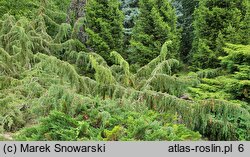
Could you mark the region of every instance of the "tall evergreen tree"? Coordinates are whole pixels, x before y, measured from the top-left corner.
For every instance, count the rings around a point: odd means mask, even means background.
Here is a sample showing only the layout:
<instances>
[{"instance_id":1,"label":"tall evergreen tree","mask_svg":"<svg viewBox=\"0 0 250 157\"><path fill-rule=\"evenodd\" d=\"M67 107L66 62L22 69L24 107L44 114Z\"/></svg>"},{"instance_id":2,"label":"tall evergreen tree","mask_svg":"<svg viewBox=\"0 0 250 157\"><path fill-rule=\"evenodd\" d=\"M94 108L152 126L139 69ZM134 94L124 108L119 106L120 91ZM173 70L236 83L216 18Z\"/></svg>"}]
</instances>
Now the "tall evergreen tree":
<instances>
[{"instance_id":1,"label":"tall evergreen tree","mask_svg":"<svg viewBox=\"0 0 250 157\"><path fill-rule=\"evenodd\" d=\"M249 0L204 0L200 0L198 9L195 12L194 30L195 38L193 42L192 57L192 64L196 67L202 68L215 67L219 65L218 57L226 55L222 48L226 42L238 44L247 44L250 42L250 38L249 34L250 30L249 24L250 20L249 15Z\"/></svg>"},{"instance_id":2,"label":"tall evergreen tree","mask_svg":"<svg viewBox=\"0 0 250 157\"><path fill-rule=\"evenodd\" d=\"M134 28L136 17L137 19L139 12L139 10L138 6L139 0L119 0L122 2L121 9L123 12L125 16L124 23L124 35L125 35L124 39L124 43L125 49L129 46L129 42L131 38L132 34L133 26ZM123 54L125 58L128 54Z\"/></svg>"},{"instance_id":3,"label":"tall evergreen tree","mask_svg":"<svg viewBox=\"0 0 250 157\"><path fill-rule=\"evenodd\" d=\"M120 52L122 51L123 43L123 24L124 16L122 12L119 8L120 8L120 4L118 0L89 0L88 2L87 0L86 13L87 24L86 27L86 32L88 35L88 39L86 43L87 46L90 50L95 52L99 54L107 60L110 61L109 57L109 53L114 50Z\"/></svg>"},{"instance_id":4,"label":"tall evergreen tree","mask_svg":"<svg viewBox=\"0 0 250 157\"><path fill-rule=\"evenodd\" d=\"M189 57L187 57L190 52L192 48L192 43L194 34L193 33L193 29L194 29L192 24L193 22L193 14L195 9L198 5L198 0L191 0L193 1L185 0L174 0L173 3L177 11L177 15L178 19L177 27L181 28L182 29L181 36L182 40L181 41L180 52L180 56L183 61L184 59L184 62L187 62L188 58Z\"/></svg>"},{"instance_id":5,"label":"tall evergreen tree","mask_svg":"<svg viewBox=\"0 0 250 157\"><path fill-rule=\"evenodd\" d=\"M171 5L168 0L139 0L139 10L140 14L133 30L132 38L130 42L131 46L130 47L130 59L132 63L137 62L142 65L147 63L157 56L162 44L167 40L172 40L173 44L169 48L171 57L175 57L178 56L178 44L179 46L178 33L176 27L176 23L177 19L176 16L175 11Z\"/></svg>"}]
</instances>

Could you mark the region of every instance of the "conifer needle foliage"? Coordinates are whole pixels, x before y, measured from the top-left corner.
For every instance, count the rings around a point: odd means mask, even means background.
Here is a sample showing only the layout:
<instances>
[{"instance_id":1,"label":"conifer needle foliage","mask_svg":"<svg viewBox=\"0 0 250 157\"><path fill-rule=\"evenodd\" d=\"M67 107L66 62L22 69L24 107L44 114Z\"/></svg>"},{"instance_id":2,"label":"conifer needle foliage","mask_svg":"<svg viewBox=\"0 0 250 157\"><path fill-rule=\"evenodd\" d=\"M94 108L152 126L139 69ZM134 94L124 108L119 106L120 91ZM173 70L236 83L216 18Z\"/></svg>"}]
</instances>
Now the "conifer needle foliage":
<instances>
[{"instance_id":1,"label":"conifer needle foliage","mask_svg":"<svg viewBox=\"0 0 250 157\"><path fill-rule=\"evenodd\" d=\"M61 140L65 141L88 140L116 141L141 140L149 141L160 140L174 141L185 140L250 140L250 110L249 106L250 72L250 49L248 44L237 38L236 43L226 43L231 41L224 33L239 25L229 26L216 37L212 36L218 47L212 47L213 43L207 42L200 29L196 28L200 23L195 22L195 35L200 35L199 40L194 39L194 47L198 49L193 55L195 70L191 72L179 58L178 50L180 39L178 35L179 31L176 25L176 17L174 9L170 2L166 1L141 0L134 2L139 9L138 15L132 31L130 44L128 46L128 38L124 39L124 15L117 0L104 1L98 0L78 1L83 8L74 8L75 1L63 1L71 10L67 10L57 1L29 1L34 10L30 15L25 9L18 15L13 16L16 10L4 15L0 20L0 133L12 132L15 140ZM209 8L212 4L223 5L205 0L196 11L197 17L203 14L201 7ZM236 29L244 34L248 11L242 11L241 26L242 30ZM208 58L214 51L218 52L206 62L198 59L204 55ZM217 67L209 66L215 58ZM218 8L213 8L213 12L222 10ZM242 7L246 9L246 4L242 2ZM239 12L232 3L235 12ZM199 51L210 54L200 54ZM5 2L4 8L9 5ZM5 136L0 135L1 140ZM80 12L71 13L75 10Z\"/></svg>"}]
</instances>

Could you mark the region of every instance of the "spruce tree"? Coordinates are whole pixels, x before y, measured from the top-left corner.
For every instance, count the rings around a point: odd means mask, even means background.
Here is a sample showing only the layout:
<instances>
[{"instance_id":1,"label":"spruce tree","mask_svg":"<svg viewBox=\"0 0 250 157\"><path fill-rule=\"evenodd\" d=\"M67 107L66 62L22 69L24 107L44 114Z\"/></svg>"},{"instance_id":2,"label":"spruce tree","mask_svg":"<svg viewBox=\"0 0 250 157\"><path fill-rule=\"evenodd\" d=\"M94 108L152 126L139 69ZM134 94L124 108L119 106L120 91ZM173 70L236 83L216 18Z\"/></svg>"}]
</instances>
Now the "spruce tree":
<instances>
[{"instance_id":1,"label":"spruce tree","mask_svg":"<svg viewBox=\"0 0 250 157\"><path fill-rule=\"evenodd\" d=\"M134 28L136 18L138 17L139 11L138 5L139 1L140 0L120 0L122 3L121 8L125 16L124 23L124 45L126 50L129 46L129 42L131 38L132 34L133 26ZM123 54L127 59L128 55L129 54Z\"/></svg>"},{"instance_id":2,"label":"spruce tree","mask_svg":"<svg viewBox=\"0 0 250 157\"><path fill-rule=\"evenodd\" d=\"M226 55L222 48L226 42L237 44L248 44L250 41L250 36L248 35L250 31L249 24L250 20L249 15L249 0L243 0L242 1L236 0L223 0L225 1L217 0L203 0L199 2L199 8L195 11L194 32L195 37L193 42L192 57L192 63L194 67L205 68L211 67L213 68L219 66L219 62L218 57Z\"/></svg>"},{"instance_id":3,"label":"spruce tree","mask_svg":"<svg viewBox=\"0 0 250 157\"><path fill-rule=\"evenodd\" d=\"M158 55L159 50L160 52L161 46L167 40L171 40L173 44L169 48L171 53L169 57L178 57L178 47L179 43L178 36L178 32L176 28L176 23L177 19L175 13L175 11L171 5L168 0L139 0L139 10L140 14L133 30L132 38L130 42L131 46L129 52L131 62L134 63L138 62L139 64L144 65L149 62Z\"/></svg>"},{"instance_id":4,"label":"spruce tree","mask_svg":"<svg viewBox=\"0 0 250 157\"><path fill-rule=\"evenodd\" d=\"M186 62L188 61L188 55L190 52L192 48L192 43L194 35L193 32L194 29L192 24L194 19L193 16L194 11L195 9L198 5L198 0L186 1L188 0L174 0L173 3L176 9L178 20L177 27L181 28L182 32L181 33L181 37L180 52L180 56L183 61Z\"/></svg>"},{"instance_id":5,"label":"spruce tree","mask_svg":"<svg viewBox=\"0 0 250 157\"><path fill-rule=\"evenodd\" d=\"M108 61L110 61L109 56L109 52L113 51L114 50L118 52L122 52L123 42L123 24L124 16L121 10L119 10L120 4L118 0L89 0L88 2L87 0L86 13L86 17L87 21L86 32L88 35L88 39L86 43L87 46L90 50L95 52L99 54L103 57Z\"/></svg>"}]
</instances>

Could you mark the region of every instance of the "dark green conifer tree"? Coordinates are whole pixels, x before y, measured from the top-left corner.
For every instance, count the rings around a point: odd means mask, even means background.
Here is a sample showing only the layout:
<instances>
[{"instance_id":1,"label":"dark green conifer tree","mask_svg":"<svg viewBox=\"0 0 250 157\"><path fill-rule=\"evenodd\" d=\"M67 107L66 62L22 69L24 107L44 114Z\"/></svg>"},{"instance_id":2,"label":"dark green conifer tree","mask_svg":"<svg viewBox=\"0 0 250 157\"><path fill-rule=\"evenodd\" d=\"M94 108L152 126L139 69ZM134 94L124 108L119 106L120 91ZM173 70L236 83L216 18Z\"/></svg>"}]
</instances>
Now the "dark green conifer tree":
<instances>
[{"instance_id":1,"label":"dark green conifer tree","mask_svg":"<svg viewBox=\"0 0 250 157\"><path fill-rule=\"evenodd\" d=\"M166 40L171 40L173 44L169 48L170 52L171 52L169 57L178 57L178 49L179 45L178 32L176 28L176 23L177 19L176 16L175 11L171 5L168 0L139 0L139 10L140 14L133 30L132 38L130 42L131 46L130 47L130 61L133 63L137 62L142 65L147 63L157 56L159 51L160 51L161 47Z\"/></svg>"},{"instance_id":2,"label":"dark green conifer tree","mask_svg":"<svg viewBox=\"0 0 250 157\"><path fill-rule=\"evenodd\" d=\"M247 44L250 42L250 38L249 34L250 30L249 25L250 20L249 15L249 0L222 0L203 0L199 2L199 6L195 12L194 31L195 38L193 42L192 57L192 63L194 67L202 68L206 68L210 67L214 68L219 66L219 62L218 57L226 55L222 48L225 43L228 42L236 44Z\"/></svg>"},{"instance_id":3,"label":"dark green conifer tree","mask_svg":"<svg viewBox=\"0 0 250 157\"><path fill-rule=\"evenodd\" d=\"M110 61L109 58L109 53L114 50L118 52L122 52L123 42L123 26L124 16L122 12L119 8L120 4L118 0L89 0L88 2L87 0L86 13L86 17L87 21L86 32L88 35L88 39L86 43L87 46L90 50L95 52L99 54L103 57L108 61Z\"/></svg>"},{"instance_id":4,"label":"dark green conifer tree","mask_svg":"<svg viewBox=\"0 0 250 157\"><path fill-rule=\"evenodd\" d=\"M191 0L193 1L185 0L174 0L173 3L174 7L175 6L178 19L177 28L181 28L181 38L180 51L180 55L181 59L185 62L187 62L189 58L188 59L188 54L189 54L192 48L192 43L194 35L193 33L193 29L194 29L192 24L194 19L193 16L194 11L195 9L198 5L198 0Z\"/></svg>"}]
</instances>

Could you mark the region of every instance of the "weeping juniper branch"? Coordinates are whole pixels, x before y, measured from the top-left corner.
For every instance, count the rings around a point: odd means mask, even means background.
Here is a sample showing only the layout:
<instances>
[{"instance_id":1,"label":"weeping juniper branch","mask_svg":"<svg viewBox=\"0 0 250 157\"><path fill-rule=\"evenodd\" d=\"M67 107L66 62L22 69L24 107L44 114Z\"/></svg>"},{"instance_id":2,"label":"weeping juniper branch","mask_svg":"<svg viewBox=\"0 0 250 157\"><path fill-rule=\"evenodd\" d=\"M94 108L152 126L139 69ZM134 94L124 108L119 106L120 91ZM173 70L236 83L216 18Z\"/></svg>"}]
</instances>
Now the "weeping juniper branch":
<instances>
[{"instance_id":1,"label":"weeping juniper branch","mask_svg":"<svg viewBox=\"0 0 250 157\"><path fill-rule=\"evenodd\" d=\"M15 67L14 62L14 61L10 55L2 48L0 48L0 73L3 75L12 75L10 74L14 75L17 74L16 69L18 67Z\"/></svg>"},{"instance_id":2,"label":"weeping juniper branch","mask_svg":"<svg viewBox=\"0 0 250 157\"><path fill-rule=\"evenodd\" d=\"M188 80L182 78L174 77L176 76L171 76L164 74L154 74L156 75L152 75L152 77L148 79L142 88L142 90L148 89L149 90L156 91L160 91L164 93L167 93L171 95L175 95L175 96L179 97L184 94L189 83Z\"/></svg>"},{"instance_id":3,"label":"weeping juniper branch","mask_svg":"<svg viewBox=\"0 0 250 157\"><path fill-rule=\"evenodd\" d=\"M162 47L161 51L159 56L154 59L146 65L139 69L137 73L136 72L136 77L145 77L150 76L150 75L153 71L159 64L160 63L166 60L167 54L168 54L168 50L167 47L173 42L169 41L166 41ZM178 61L173 59L172 61L169 61L173 63L171 64L170 62L169 66L176 64Z\"/></svg>"},{"instance_id":4,"label":"weeping juniper branch","mask_svg":"<svg viewBox=\"0 0 250 157\"><path fill-rule=\"evenodd\" d=\"M245 133L243 133L246 137L244 138L248 139L250 138L248 134L249 132L250 126L249 124L250 116L249 112L240 106L240 105L228 102L229 101L215 100L211 99L211 100L202 101L197 103L194 108L194 113L200 113L198 114L194 114L193 123L193 125L194 129L198 130L205 135L209 135L211 140L235 140L239 138L237 134L237 128L241 125L243 125L238 122L242 121L246 121L247 122L244 127L246 127Z\"/></svg>"},{"instance_id":5,"label":"weeping juniper branch","mask_svg":"<svg viewBox=\"0 0 250 157\"><path fill-rule=\"evenodd\" d=\"M110 69L104 66L100 65L99 64L96 59L95 59L93 55L90 55L89 58L92 66L95 70L95 78L98 83L109 85L116 83L115 78L114 78Z\"/></svg>"},{"instance_id":6,"label":"weeping juniper branch","mask_svg":"<svg viewBox=\"0 0 250 157\"><path fill-rule=\"evenodd\" d=\"M88 37L86 33L85 32L86 22L86 18L80 17L82 18L77 19L77 21L75 22L73 30L71 34L71 38L74 39L78 39L83 43L85 43L86 42Z\"/></svg>"},{"instance_id":7,"label":"weeping juniper branch","mask_svg":"<svg viewBox=\"0 0 250 157\"><path fill-rule=\"evenodd\" d=\"M58 32L56 36L55 37L54 42L57 43L61 43L69 39L71 31L71 25L64 23L62 24L61 24Z\"/></svg>"},{"instance_id":8,"label":"weeping juniper branch","mask_svg":"<svg viewBox=\"0 0 250 157\"><path fill-rule=\"evenodd\" d=\"M120 54L115 51L112 51L110 54L110 56L114 58L115 59L115 63L119 65L120 65L120 66L122 69L124 73L123 83L127 86L131 83L129 82L132 81L132 74L130 73L129 66L128 62L125 60L124 59Z\"/></svg>"}]
</instances>

